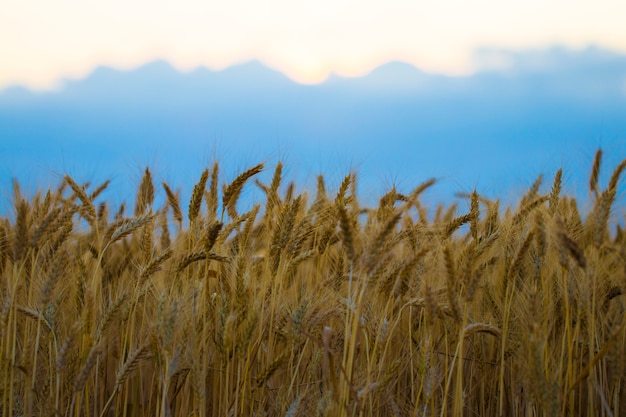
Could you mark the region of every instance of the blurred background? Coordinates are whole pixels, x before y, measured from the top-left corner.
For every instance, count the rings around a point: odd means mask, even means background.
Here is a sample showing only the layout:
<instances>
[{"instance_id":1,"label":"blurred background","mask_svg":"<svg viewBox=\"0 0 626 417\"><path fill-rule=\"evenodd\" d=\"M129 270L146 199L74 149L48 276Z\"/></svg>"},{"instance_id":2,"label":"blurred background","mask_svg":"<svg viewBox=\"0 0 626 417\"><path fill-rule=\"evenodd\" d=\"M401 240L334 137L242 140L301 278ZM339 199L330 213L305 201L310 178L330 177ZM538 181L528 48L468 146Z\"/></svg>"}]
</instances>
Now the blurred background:
<instances>
[{"instance_id":1,"label":"blurred background","mask_svg":"<svg viewBox=\"0 0 626 417\"><path fill-rule=\"evenodd\" d=\"M256 163L265 162L269 178L277 161L285 161L285 179L296 181L299 188L314 188L317 174L325 174L332 192L348 172L357 171L362 199L373 201L394 185L404 193L433 176L439 182L423 197L427 204L453 200L456 193L477 192L512 204L542 174L547 190L557 169L564 168L565 190L586 202L589 197L587 185L595 150L604 149L602 185L626 153L626 37L623 30L626 3L615 0L583 1L409 0L342 0L309 2L280 0L99 2L68 0L44 3L30 0L10 0L0 3L0 213L11 213L12 179L17 178L26 194L58 185L66 172L80 183L113 180L102 197L117 204L126 201L131 205L144 168L149 165L155 179L181 189L184 202L203 170L217 160L227 181ZM259 193L249 186L246 198L254 200ZM617 205L623 208L626 197L620 192Z\"/></svg>"}]
</instances>

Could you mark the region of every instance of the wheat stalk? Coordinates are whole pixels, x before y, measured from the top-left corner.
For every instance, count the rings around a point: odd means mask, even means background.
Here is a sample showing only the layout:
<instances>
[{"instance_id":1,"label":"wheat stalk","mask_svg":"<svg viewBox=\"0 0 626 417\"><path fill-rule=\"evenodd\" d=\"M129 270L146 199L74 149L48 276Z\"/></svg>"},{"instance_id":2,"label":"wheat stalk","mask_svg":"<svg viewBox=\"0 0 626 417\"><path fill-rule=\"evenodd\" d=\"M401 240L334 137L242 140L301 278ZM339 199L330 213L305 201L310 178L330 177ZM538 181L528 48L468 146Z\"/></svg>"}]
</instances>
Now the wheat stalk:
<instances>
[{"instance_id":1,"label":"wheat stalk","mask_svg":"<svg viewBox=\"0 0 626 417\"><path fill-rule=\"evenodd\" d=\"M603 153L601 149L598 149L595 155L592 168L592 171L589 182L590 189L598 199L599 193L598 184L598 180L600 171L602 156Z\"/></svg>"},{"instance_id":2,"label":"wheat stalk","mask_svg":"<svg viewBox=\"0 0 626 417\"><path fill-rule=\"evenodd\" d=\"M51 227L57 219L61 213L61 207L56 207L46 215L39 225L35 230L31 237L30 242L30 246L34 248L38 245L39 241L45 236L49 236L49 230L53 227Z\"/></svg>"},{"instance_id":3,"label":"wheat stalk","mask_svg":"<svg viewBox=\"0 0 626 417\"><path fill-rule=\"evenodd\" d=\"M626 259L623 227L611 235L617 195L626 169L626 161L616 167L605 190L599 190L590 210L578 210L580 202L562 190L562 170L556 172L551 191L542 197L537 180L517 207L503 206L474 192L456 195L469 203L469 214L458 215L458 203L432 205L420 199L430 180L405 196L393 187L370 205L358 201L355 174L349 174L329 201L323 176L319 176L314 201L293 182L282 191L284 167L278 163L270 184L258 183L268 199L222 224L215 211L224 201L218 193L217 163L200 191L207 204L207 216L197 212L190 230L182 230L182 212L169 217L170 207L179 206L179 195L164 185L163 198L145 204L145 216L125 218L123 208L109 221L109 202L93 202L101 191L87 192L88 185L76 185L97 208L96 224L104 233L80 227L88 210L76 192L64 197L72 187L64 179L56 190L38 193L28 199L15 184L14 213L0 217L0 412L3 416L51 414L84 415L284 415L339 415L439 415L471 413L487 416L555 415L624 414L619 392L624 380L625 325L623 300Z\"/></svg>"},{"instance_id":4,"label":"wheat stalk","mask_svg":"<svg viewBox=\"0 0 626 417\"><path fill-rule=\"evenodd\" d=\"M154 215L146 215L141 217L134 219L124 221L115 229L111 235L108 245L110 245L126 237L132 233L139 228L150 222L154 220Z\"/></svg>"},{"instance_id":5,"label":"wheat stalk","mask_svg":"<svg viewBox=\"0 0 626 417\"><path fill-rule=\"evenodd\" d=\"M551 212L554 213L556 212L558 208L559 198L562 186L562 169L559 169L555 175L549 199L549 207Z\"/></svg>"},{"instance_id":6,"label":"wheat stalk","mask_svg":"<svg viewBox=\"0 0 626 417\"><path fill-rule=\"evenodd\" d=\"M178 197L165 182L161 182L166 194L169 205L172 209L174 219L178 223L179 227L183 227L182 226L183 217Z\"/></svg>"},{"instance_id":7,"label":"wheat stalk","mask_svg":"<svg viewBox=\"0 0 626 417\"><path fill-rule=\"evenodd\" d=\"M99 324L95 332L95 339L97 340L101 339L103 334L109 327L115 318L119 316L124 305L129 297L130 296L126 293L116 299L108 308L101 319Z\"/></svg>"},{"instance_id":8,"label":"wheat stalk","mask_svg":"<svg viewBox=\"0 0 626 417\"><path fill-rule=\"evenodd\" d=\"M16 220L14 230L14 237L13 260L16 262L21 260L25 256L25 252L29 241L29 204L25 201L21 200L17 204L16 208L17 212Z\"/></svg>"},{"instance_id":9,"label":"wheat stalk","mask_svg":"<svg viewBox=\"0 0 626 417\"><path fill-rule=\"evenodd\" d=\"M154 199L154 186L150 169L146 168L139 187L138 193L136 198L135 209L135 217L138 217L144 215L148 207L152 206Z\"/></svg>"},{"instance_id":10,"label":"wheat stalk","mask_svg":"<svg viewBox=\"0 0 626 417\"><path fill-rule=\"evenodd\" d=\"M112 393L104 407L99 417L104 417L110 407L115 396L120 390L128 378L138 367L142 361L151 357L151 353L149 349L149 344L145 343L130 354L122 366L118 370L116 376L115 385Z\"/></svg>"},{"instance_id":11,"label":"wheat stalk","mask_svg":"<svg viewBox=\"0 0 626 417\"><path fill-rule=\"evenodd\" d=\"M387 220L381 230L375 238L369 253L365 269L371 273L379 261L382 250L389 237L393 232L402 217L403 212L398 212Z\"/></svg>"},{"instance_id":12,"label":"wheat stalk","mask_svg":"<svg viewBox=\"0 0 626 417\"><path fill-rule=\"evenodd\" d=\"M77 197L81 200L84 211L85 216L90 225L94 226L96 217L96 211L92 201L83 188L76 183L69 175L65 175L65 182L70 186Z\"/></svg>"},{"instance_id":13,"label":"wheat stalk","mask_svg":"<svg viewBox=\"0 0 626 417\"><path fill-rule=\"evenodd\" d=\"M338 213L340 226L343 240L343 244L348 258L350 262L354 263L356 259L356 253L354 239L354 235L352 223L348 215L346 208L342 205L338 205L337 209Z\"/></svg>"},{"instance_id":14,"label":"wheat stalk","mask_svg":"<svg viewBox=\"0 0 626 417\"><path fill-rule=\"evenodd\" d=\"M199 251L190 253L184 256L178 261L176 269L179 272L181 272L191 264L198 261L203 260L214 260L218 262L229 262L229 258L210 252Z\"/></svg>"},{"instance_id":15,"label":"wheat stalk","mask_svg":"<svg viewBox=\"0 0 626 417\"><path fill-rule=\"evenodd\" d=\"M103 191L107 189L110 184L110 180L107 180L104 182L99 186L89 195L89 200L94 201Z\"/></svg>"},{"instance_id":16,"label":"wheat stalk","mask_svg":"<svg viewBox=\"0 0 626 417\"><path fill-rule=\"evenodd\" d=\"M103 350L103 342L105 341L100 341L100 343L92 345L90 349L86 359L79 371L73 385L73 392L76 393L80 392L84 387L88 378L89 378L91 372L96 364L99 356Z\"/></svg>"},{"instance_id":17,"label":"wheat stalk","mask_svg":"<svg viewBox=\"0 0 626 417\"><path fill-rule=\"evenodd\" d=\"M444 256L446 272L446 293L451 312L453 317L457 322L461 323L461 309L459 303L457 284L456 280L457 280L455 264L450 247L446 246L444 249Z\"/></svg>"},{"instance_id":18,"label":"wheat stalk","mask_svg":"<svg viewBox=\"0 0 626 417\"><path fill-rule=\"evenodd\" d=\"M230 218L234 219L238 217L235 205L240 195L242 188L249 178L261 172L264 168L264 164L259 164L245 171L234 179L232 183L224 187L222 199L223 208L222 209L222 217L223 219L225 209L227 211Z\"/></svg>"},{"instance_id":19,"label":"wheat stalk","mask_svg":"<svg viewBox=\"0 0 626 417\"><path fill-rule=\"evenodd\" d=\"M193 223L199 215L202 200L208 179L209 172L206 168L202 173L199 181L194 187L191 199L189 205L188 216L190 223Z\"/></svg>"},{"instance_id":20,"label":"wheat stalk","mask_svg":"<svg viewBox=\"0 0 626 417\"><path fill-rule=\"evenodd\" d=\"M204 251L208 253L212 249L216 242L223 227L223 223L219 222L214 222L208 227L205 239L204 240Z\"/></svg>"},{"instance_id":21,"label":"wheat stalk","mask_svg":"<svg viewBox=\"0 0 626 417\"><path fill-rule=\"evenodd\" d=\"M139 277L140 282L142 282L161 269L162 264L166 261L173 255L173 251L171 249L167 249L162 253L158 256L151 260L140 272Z\"/></svg>"}]
</instances>

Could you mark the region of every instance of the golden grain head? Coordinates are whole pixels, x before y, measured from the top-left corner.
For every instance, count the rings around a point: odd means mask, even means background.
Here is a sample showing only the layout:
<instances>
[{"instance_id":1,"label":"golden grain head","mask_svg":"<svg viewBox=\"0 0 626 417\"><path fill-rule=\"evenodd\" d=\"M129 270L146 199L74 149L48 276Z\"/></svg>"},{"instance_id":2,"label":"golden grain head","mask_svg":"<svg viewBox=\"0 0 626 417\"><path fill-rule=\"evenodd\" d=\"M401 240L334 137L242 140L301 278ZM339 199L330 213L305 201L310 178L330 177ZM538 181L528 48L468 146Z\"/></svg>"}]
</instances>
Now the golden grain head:
<instances>
[{"instance_id":1,"label":"golden grain head","mask_svg":"<svg viewBox=\"0 0 626 417\"><path fill-rule=\"evenodd\" d=\"M346 175L334 198L327 193L324 176L318 177L316 196L311 203L295 182L286 180L282 163L277 164L270 184L259 183L265 194L262 202L239 214L244 186L263 169L262 163L244 171L222 189L218 163L203 172L191 195L187 225L183 225L179 190L192 189L193 184L162 185L164 197L155 196L152 171L145 170L135 202L135 216L126 218L124 203L117 211L103 198L114 193L107 181L93 190L67 175L59 188L27 198L15 182L13 213L0 221L0 415L142 416L307 415L357 416L478 414L489 417L539 415L624 415L624 403L618 394L625 382L626 322L623 318L626 262L623 227L618 224L624 210L619 188L626 161L615 167L606 187L599 186L602 151L598 151L591 170L591 209L568 193L562 182L570 173L558 170L547 195L540 194L541 177L532 184L518 208L487 198L477 190L461 196L466 201L431 202L423 193L435 180L427 180L405 195L392 188L371 208L358 199L355 174ZM469 201L469 212L458 213Z\"/></svg>"}]
</instances>

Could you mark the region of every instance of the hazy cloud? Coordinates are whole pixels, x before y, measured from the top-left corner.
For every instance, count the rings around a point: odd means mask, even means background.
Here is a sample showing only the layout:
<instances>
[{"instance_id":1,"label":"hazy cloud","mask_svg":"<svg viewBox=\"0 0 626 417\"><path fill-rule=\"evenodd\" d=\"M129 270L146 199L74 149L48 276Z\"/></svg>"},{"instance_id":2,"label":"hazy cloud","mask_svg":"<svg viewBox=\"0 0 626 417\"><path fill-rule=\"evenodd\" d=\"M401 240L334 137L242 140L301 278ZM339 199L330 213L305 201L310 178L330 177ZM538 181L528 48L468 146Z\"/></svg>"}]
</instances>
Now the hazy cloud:
<instances>
[{"instance_id":1,"label":"hazy cloud","mask_svg":"<svg viewBox=\"0 0 626 417\"><path fill-rule=\"evenodd\" d=\"M320 82L331 72L353 76L362 75L381 63L393 60L409 62L427 71L463 75L473 70L472 51L479 47L519 49L544 46L556 43L574 47L596 44L626 53L626 39L623 35L623 18L626 14L626 2L615 0L502 1L498 0L395 0L387 1L323 0L312 2L284 0L182 1L107 1L61 0L53 2L38 2L26 0L10 0L2 3L0 12L0 85L25 84L37 88L49 87L62 77L82 78L96 66L105 64L124 69L130 69L157 58L167 59L179 69L190 70L200 65L221 69L234 63L257 59L299 81Z\"/></svg>"}]
</instances>

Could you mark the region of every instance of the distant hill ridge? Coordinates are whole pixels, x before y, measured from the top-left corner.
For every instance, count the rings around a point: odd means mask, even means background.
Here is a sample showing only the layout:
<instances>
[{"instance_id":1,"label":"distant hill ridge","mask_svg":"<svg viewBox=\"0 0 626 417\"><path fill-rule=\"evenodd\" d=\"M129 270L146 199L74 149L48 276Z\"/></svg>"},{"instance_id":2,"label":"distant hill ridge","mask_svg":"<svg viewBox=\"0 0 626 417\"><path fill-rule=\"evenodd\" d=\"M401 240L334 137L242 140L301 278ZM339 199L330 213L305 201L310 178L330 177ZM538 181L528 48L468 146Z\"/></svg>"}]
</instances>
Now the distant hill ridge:
<instances>
[{"instance_id":1,"label":"distant hill ridge","mask_svg":"<svg viewBox=\"0 0 626 417\"><path fill-rule=\"evenodd\" d=\"M378 179L391 177L411 184L435 176L449 182L437 189L452 195L454 191L485 187L496 193L517 182L523 190L540 172L549 177L563 166L572 186L584 188L590 159L598 147L626 150L626 55L594 47L578 50L556 47L543 50L519 51L482 50L477 52L477 71L472 75L456 77L427 73L406 63L389 62L360 77L351 78L332 75L322 84L302 85L255 60L216 71L201 67L189 72L180 72L165 61L154 61L129 71L100 66L84 79L64 81L60 90L40 93L14 86L0 91L0 189L10 189L10 177L45 176L70 170L75 177L96 175L107 178L159 158L171 165L172 183L194 183L198 171L216 150L253 163L284 155L305 175L314 175L328 167L345 171L349 165Z\"/></svg>"},{"instance_id":2,"label":"distant hill ridge","mask_svg":"<svg viewBox=\"0 0 626 417\"><path fill-rule=\"evenodd\" d=\"M278 88L290 86L321 87L340 84L387 88L397 86L428 85L427 81L439 80L458 81L497 75L508 77L518 77L544 75L556 73L576 73L580 75L592 72L610 77L626 73L626 55L591 46L582 50L573 50L562 47L518 52L484 49L476 52L477 70L473 75L461 77L450 77L439 74L428 74L408 62L391 61L374 68L363 76L355 77L344 77L333 73L324 81L318 84L304 85L295 82L279 71L269 67L256 59L232 65L220 70L213 70L200 66L191 71L179 71L166 60L155 60L130 70L115 69L109 66L97 66L86 78L61 80L61 90L35 94L50 94L59 93L69 89L85 88L92 92L97 86L105 84L109 87L133 85L138 87L158 81L166 85L173 83L187 84L192 83L206 87L216 84L227 85L232 88ZM0 97L22 95L30 91L22 86L9 86L0 89ZM498 65L491 65L497 61Z\"/></svg>"}]
</instances>

